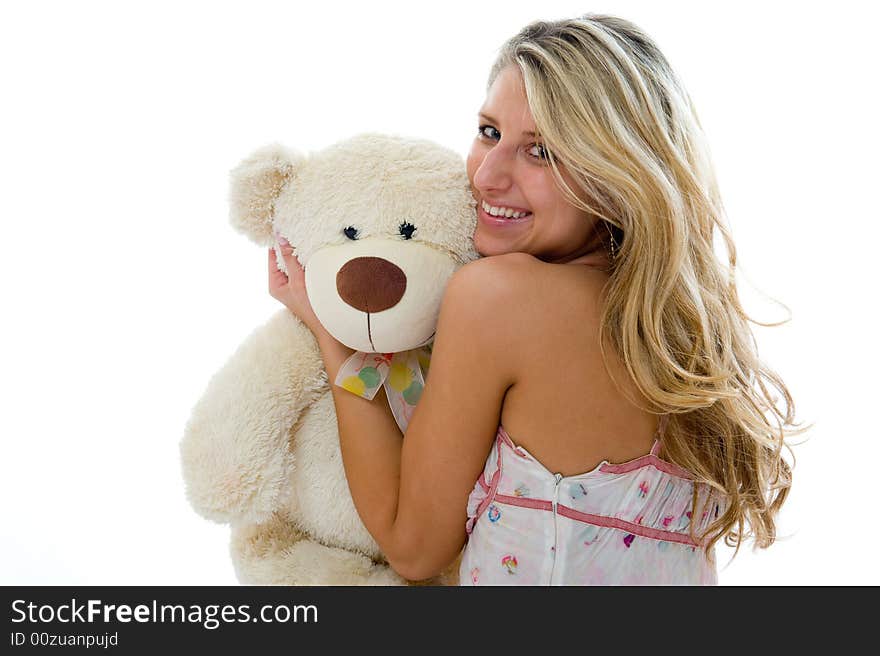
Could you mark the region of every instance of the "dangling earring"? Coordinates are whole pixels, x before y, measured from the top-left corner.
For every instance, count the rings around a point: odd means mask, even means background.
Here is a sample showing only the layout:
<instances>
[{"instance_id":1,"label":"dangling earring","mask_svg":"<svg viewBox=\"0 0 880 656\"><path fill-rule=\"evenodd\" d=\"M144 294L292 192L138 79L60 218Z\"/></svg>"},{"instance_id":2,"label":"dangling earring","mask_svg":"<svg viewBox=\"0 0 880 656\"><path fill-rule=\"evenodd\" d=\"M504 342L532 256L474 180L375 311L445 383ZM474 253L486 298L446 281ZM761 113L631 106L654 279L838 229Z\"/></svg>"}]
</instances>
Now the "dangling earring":
<instances>
[{"instance_id":1,"label":"dangling earring","mask_svg":"<svg viewBox=\"0 0 880 656\"><path fill-rule=\"evenodd\" d=\"M611 260L614 260L617 256L619 248L614 236L613 232L607 221L603 221L610 238L609 249L609 255Z\"/></svg>"}]
</instances>

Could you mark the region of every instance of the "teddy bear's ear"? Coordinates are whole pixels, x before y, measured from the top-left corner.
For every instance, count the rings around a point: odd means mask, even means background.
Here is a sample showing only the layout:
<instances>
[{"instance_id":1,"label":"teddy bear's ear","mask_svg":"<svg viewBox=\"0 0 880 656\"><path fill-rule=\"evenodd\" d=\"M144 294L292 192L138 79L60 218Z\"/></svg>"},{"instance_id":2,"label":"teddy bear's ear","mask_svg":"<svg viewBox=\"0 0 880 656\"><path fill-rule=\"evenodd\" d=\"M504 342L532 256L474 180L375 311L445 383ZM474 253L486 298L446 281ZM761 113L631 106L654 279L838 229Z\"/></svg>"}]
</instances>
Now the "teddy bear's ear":
<instances>
[{"instance_id":1,"label":"teddy bear's ear","mask_svg":"<svg viewBox=\"0 0 880 656\"><path fill-rule=\"evenodd\" d=\"M231 171L230 190L230 221L236 229L244 233L259 245L268 246L274 244L273 229L275 202L282 191L295 175L296 171L304 161L304 157L277 144L272 144L256 151Z\"/></svg>"}]
</instances>

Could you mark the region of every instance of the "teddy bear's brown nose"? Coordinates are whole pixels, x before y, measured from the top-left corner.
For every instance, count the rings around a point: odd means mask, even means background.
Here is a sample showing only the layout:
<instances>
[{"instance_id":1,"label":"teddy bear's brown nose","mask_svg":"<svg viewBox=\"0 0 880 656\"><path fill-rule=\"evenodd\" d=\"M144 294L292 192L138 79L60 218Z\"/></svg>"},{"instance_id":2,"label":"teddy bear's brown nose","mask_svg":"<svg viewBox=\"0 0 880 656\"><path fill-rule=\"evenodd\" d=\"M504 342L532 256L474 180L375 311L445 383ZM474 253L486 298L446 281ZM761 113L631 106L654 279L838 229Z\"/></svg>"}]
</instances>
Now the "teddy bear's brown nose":
<instances>
[{"instance_id":1,"label":"teddy bear's brown nose","mask_svg":"<svg viewBox=\"0 0 880 656\"><path fill-rule=\"evenodd\" d=\"M375 313L392 307L400 301L406 289L406 276L400 268L385 259L374 257L357 257L344 264L337 274L336 284L339 295L349 305L364 312Z\"/></svg>"}]
</instances>

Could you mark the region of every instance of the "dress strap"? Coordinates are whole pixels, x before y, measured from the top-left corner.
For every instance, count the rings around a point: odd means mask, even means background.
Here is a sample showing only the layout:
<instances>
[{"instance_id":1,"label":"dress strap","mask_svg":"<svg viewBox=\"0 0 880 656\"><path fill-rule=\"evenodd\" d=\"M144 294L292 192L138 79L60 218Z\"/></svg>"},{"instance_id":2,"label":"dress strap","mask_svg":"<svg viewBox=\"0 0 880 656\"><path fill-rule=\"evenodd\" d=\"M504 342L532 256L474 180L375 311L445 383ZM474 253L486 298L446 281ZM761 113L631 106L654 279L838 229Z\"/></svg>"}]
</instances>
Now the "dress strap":
<instances>
[{"instance_id":1,"label":"dress strap","mask_svg":"<svg viewBox=\"0 0 880 656\"><path fill-rule=\"evenodd\" d=\"M651 449L650 454L654 456L658 456L660 451L661 444L661 440L668 422L668 414L665 414L660 417L654 441Z\"/></svg>"}]
</instances>

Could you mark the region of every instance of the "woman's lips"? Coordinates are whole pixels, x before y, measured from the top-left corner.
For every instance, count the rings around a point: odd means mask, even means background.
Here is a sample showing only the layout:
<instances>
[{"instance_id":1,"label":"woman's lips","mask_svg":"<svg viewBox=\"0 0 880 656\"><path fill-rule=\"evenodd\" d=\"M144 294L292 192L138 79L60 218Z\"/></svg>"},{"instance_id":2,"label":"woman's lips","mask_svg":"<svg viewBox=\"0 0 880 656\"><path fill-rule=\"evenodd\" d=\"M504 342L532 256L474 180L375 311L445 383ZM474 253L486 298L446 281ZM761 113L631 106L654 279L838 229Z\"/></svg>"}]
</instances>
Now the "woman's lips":
<instances>
[{"instance_id":1,"label":"woman's lips","mask_svg":"<svg viewBox=\"0 0 880 656\"><path fill-rule=\"evenodd\" d=\"M534 214L530 213L523 217L517 218L507 218L494 216L485 211L480 204L477 207L478 217L481 222L492 227L511 226L525 223L531 220Z\"/></svg>"}]
</instances>

